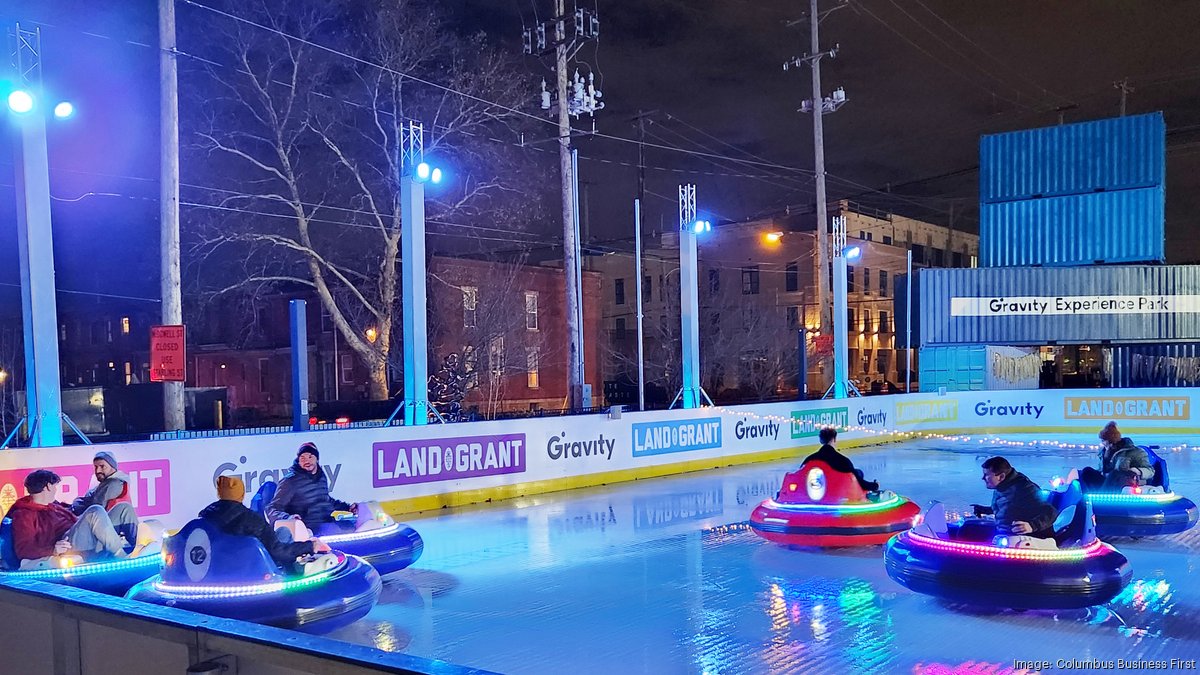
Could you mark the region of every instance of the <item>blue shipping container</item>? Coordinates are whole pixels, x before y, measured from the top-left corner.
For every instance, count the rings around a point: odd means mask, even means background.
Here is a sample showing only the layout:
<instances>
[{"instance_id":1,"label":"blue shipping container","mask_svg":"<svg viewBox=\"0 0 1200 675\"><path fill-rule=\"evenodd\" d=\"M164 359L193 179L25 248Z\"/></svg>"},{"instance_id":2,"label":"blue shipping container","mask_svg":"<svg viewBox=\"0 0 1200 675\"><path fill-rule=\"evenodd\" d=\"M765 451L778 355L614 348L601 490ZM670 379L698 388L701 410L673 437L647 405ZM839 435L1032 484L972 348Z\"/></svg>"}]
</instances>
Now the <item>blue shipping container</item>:
<instances>
[{"instance_id":1,"label":"blue shipping container","mask_svg":"<svg viewBox=\"0 0 1200 675\"><path fill-rule=\"evenodd\" d=\"M1161 187L1165 180L1165 123L1161 112L984 136L980 140L980 203L990 203L1043 197L1082 194L1098 191Z\"/></svg>"},{"instance_id":2,"label":"blue shipping container","mask_svg":"<svg viewBox=\"0 0 1200 675\"><path fill-rule=\"evenodd\" d=\"M1108 377L1113 387L1161 387L1200 386L1200 344L1194 343L1180 344L1130 345L1112 347L1110 371Z\"/></svg>"},{"instance_id":3,"label":"blue shipping container","mask_svg":"<svg viewBox=\"0 0 1200 675\"><path fill-rule=\"evenodd\" d=\"M1052 266L1086 265L1096 263L1128 263L1165 262L1164 189L1152 188L987 204L980 204L980 263L985 267L1041 265Z\"/></svg>"},{"instance_id":4,"label":"blue shipping container","mask_svg":"<svg viewBox=\"0 0 1200 675\"><path fill-rule=\"evenodd\" d=\"M1069 268L1014 268L926 269L919 271L922 345L1002 345L1093 344L1105 342L1143 342L1152 343L1200 341L1200 281L1200 266L1092 266Z\"/></svg>"},{"instance_id":5,"label":"blue shipping container","mask_svg":"<svg viewBox=\"0 0 1200 675\"><path fill-rule=\"evenodd\" d=\"M986 371L986 346L952 346L950 347L922 347L919 352L919 390L925 392L936 392L943 387L948 391L977 391L985 389Z\"/></svg>"}]
</instances>

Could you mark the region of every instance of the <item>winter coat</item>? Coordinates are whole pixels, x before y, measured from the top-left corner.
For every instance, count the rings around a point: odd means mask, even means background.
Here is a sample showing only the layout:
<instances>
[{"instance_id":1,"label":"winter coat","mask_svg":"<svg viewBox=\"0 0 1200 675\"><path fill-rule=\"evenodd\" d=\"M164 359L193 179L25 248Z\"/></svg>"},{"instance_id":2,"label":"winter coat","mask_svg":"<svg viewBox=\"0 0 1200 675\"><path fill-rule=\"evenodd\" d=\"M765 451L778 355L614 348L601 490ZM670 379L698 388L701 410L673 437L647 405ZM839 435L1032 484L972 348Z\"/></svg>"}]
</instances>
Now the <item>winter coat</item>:
<instances>
[{"instance_id":1,"label":"winter coat","mask_svg":"<svg viewBox=\"0 0 1200 675\"><path fill-rule=\"evenodd\" d=\"M842 473L853 473L854 469L852 461L847 457L838 451L832 445L824 444L817 452L810 455L803 460L802 465L814 460L823 462L835 471Z\"/></svg>"},{"instance_id":2,"label":"winter coat","mask_svg":"<svg viewBox=\"0 0 1200 675\"><path fill-rule=\"evenodd\" d=\"M120 502L130 502L128 486L130 477L126 474L118 471L107 478L82 496L74 500L70 508L75 515L80 515L89 507L93 505L99 505L107 511Z\"/></svg>"},{"instance_id":3,"label":"winter coat","mask_svg":"<svg viewBox=\"0 0 1200 675\"><path fill-rule=\"evenodd\" d=\"M1153 478L1154 470L1147 452L1135 444L1128 438L1122 438L1119 442L1106 449L1101 450L1100 456L1102 464L1102 472L1107 475L1115 471L1129 471L1137 474L1142 480L1147 481Z\"/></svg>"},{"instance_id":4,"label":"winter coat","mask_svg":"<svg viewBox=\"0 0 1200 675\"><path fill-rule=\"evenodd\" d=\"M313 541L285 543L280 542L273 529L262 517L239 502L228 500L219 500L206 507L199 513L200 517L213 523L225 534L237 536L252 536L260 541L277 564L290 571L298 556L313 553Z\"/></svg>"},{"instance_id":5,"label":"winter coat","mask_svg":"<svg viewBox=\"0 0 1200 675\"><path fill-rule=\"evenodd\" d=\"M332 512L336 510L350 511L350 504L333 498L330 494L329 484L324 469L318 464L316 473L311 473L301 468L297 460L286 474L279 482L276 494L266 510L267 519L273 523L297 514L309 528L322 523L333 522Z\"/></svg>"},{"instance_id":6,"label":"winter coat","mask_svg":"<svg viewBox=\"0 0 1200 675\"><path fill-rule=\"evenodd\" d=\"M1051 528L1058 514L1056 509L1042 498L1040 487L1021 473L1014 470L993 490L992 509L998 524L1007 526L1016 521L1023 521L1030 525L1034 533L1042 532Z\"/></svg>"},{"instance_id":7,"label":"winter coat","mask_svg":"<svg viewBox=\"0 0 1200 675\"><path fill-rule=\"evenodd\" d=\"M33 560L53 555L55 544L64 539L66 533L75 523L77 519L68 506L58 501L45 505L35 503L29 495L16 500L8 514L12 521L12 532L14 551L18 558L24 560Z\"/></svg>"}]
</instances>

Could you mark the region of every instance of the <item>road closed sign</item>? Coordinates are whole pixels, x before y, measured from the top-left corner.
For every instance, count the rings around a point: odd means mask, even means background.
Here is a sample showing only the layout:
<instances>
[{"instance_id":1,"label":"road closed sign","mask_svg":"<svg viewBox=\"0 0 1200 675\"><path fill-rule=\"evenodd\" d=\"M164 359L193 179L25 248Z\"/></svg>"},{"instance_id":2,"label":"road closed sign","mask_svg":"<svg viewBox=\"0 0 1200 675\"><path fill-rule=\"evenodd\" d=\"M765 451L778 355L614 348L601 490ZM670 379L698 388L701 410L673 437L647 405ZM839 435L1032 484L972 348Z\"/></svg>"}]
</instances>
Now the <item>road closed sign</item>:
<instances>
[{"instance_id":1,"label":"road closed sign","mask_svg":"<svg viewBox=\"0 0 1200 675\"><path fill-rule=\"evenodd\" d=\"M159 325L151 327L150 338L150 381L155 382L185 382L185 327L181 325Z\"/></svg>"}]
</instances>

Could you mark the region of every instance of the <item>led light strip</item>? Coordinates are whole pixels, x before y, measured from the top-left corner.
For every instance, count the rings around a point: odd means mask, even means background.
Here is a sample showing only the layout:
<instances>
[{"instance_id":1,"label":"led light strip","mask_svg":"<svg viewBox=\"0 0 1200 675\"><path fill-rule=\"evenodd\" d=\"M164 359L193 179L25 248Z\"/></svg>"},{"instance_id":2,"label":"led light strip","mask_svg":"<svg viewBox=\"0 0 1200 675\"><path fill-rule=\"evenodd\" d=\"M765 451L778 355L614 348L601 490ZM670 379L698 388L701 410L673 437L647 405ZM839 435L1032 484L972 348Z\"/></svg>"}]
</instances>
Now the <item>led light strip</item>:
<instances>
[{"instance_id":1,"label":"led light strip","mask_svg":"<svg viewBox=\"0 0 1200 675\"><path fill-rule=\"evenodd\" d=\"M165 583L159 578L153 582L153 587L160 592L193 599L246 597L296 591L328 582L331 576L342 568L345 558L340 556L338 565L334 567L309 576L287 581L257 584L218 586L184 586Z\"/></svg>"},{"instance_id":2,"label":"led light strip","mask_svg":"<svg viewBox=\"0 0 1200 675\"><path fill-rule=\"evenodd\" d=\"M779 510L799 512L807 511L854 512L868 512L885 510L893 508L903 503L904 499L894 494L890 499L879 503L847 504L828 505L822 504L783 504L771 499L765 501L765 507Z\"/></svg>"},{"instance_id":3,"label":"led light strip","mask_svg":"<svg viewBox=\"0 0 1200 675\"><path fill-rule=\"evenodd\" d=\"M1085 498L1091 502L1114 503L1120 503L1124 502L1137 503L1151 502L1158 503L1169 503L1182 499L1179 495L1173 492L1166 493L1136 494L1112 493L1086 493Z\"/></svg>"},{"instance_id":4,"label":"led light strip","mask_svg":"<svg viewBox=\"0 0 1200 675\"><path fill-rule=\"evenodd\" d=\"M1010 559L1026 561L1069 562L1076 562L1089 557L1098 556L1107 552L1108 547L1098 540L1094 540L1085 547L1076 549L1052 550L1011 549L980 544L949 541L932 538L909 531L908 536L915 544L928 548L957 553L963 553L983 557Z\"/></svg>"},{"instance_id":5,"label":"led light strip","mask_svg":"<svg viewBox=\"0 0 1200 675\"><path fill-rule=\"evenodd\" d=\"M393 534L401 529L401 523L393 523L393 524L382 528L363 532L351 532L343 534L320 536L315 537L328 544L332 544L361 541Z\"/></svg>"},{"instance_id":6,"label":"led light strip","mask_svg":"<svg viewBox=\"0 0 1200 675\"><path fill-rule=\"evenodd\" d=\"M156 570L161 566L162 560L161 552L143 557L122 559L106 562L84 563L67 567L62 567L34 570L21 570L5 571L1 574L13 575L21 578L36 579L60 579L68 577L82 577L131 570L136 570L144 567Z\"/></svg>"}]
</instances>

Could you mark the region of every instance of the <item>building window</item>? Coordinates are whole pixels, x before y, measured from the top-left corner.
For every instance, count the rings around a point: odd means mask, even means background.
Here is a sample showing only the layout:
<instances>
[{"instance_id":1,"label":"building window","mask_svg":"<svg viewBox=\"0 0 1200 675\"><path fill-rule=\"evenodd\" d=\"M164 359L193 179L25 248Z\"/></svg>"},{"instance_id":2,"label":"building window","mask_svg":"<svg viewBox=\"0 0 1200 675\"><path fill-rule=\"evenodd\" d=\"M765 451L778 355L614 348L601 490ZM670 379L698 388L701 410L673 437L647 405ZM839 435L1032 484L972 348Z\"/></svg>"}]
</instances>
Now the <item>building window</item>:
<instances>
[{"instance_id":1,"label":"building window","mask_svg":"<svg viewBox=\"0 0 1200 675\"><path fill-rule=\"evenodd\" d=\"M971 255L970 258L970 268L974 268L978 267L978 259L976 255Z\"/></svg>"},{"instance_id":2,"label":"building window","mask_svg":"<svg viewBox=\"0 0 1200 675\"><path fill-rule=\"evenodd\" d=\"M931 248L932 258L932 265L936 267L945 267L945 259L944 250L940 248Z\"/></svg>"},{"instance_id":3,"label":"building window","mask_svg":"<svg viewBox=\"0 0 1200 675\"><path fill-rule=\"evenodd\" d=\"M893 238L889 235L883 235L882 240L883 244L887 245L891 245L893 242Z\"/></svg>"},{"instance_id":4,"label":"building window","mask_svg":"<svg viewBox=\"0 0 1200 675\"><path fill-rule=\"evenodd\" d=\"M760 276L758 266L752 266L748 267L743 267L741 271L742 281L742 295L757 295L760 291Z\"/></svg>"},{"instance_id":5,"label":"building window","mask_svg":"<svg viewBox=\"0 0 1200 675\"><path fill-rule=\"evenodd\" d=\"M340 357L340 362L341 384L354 384L354 356L351 354L342 354Z\"/></svg>"},{"instance_id":6,"label":"building window","mask_svg":"<svg viewBox=\"0 0 1200 675\"><path fill-rule=\"evenodd\" d=\"M918 244L914 244L911 246L912 254L913 263L925 264L925 247Z\"/></svg>"},{"instance_id":7,"label":"building window","mask_svg":"<svg viewBox=\"0 0 1200 675\"><path fill-rule=\"evenodd\" d=\"M131 362L124 362L124 383L128 385L132 384L133 375L132 374L132 366Z\"/></svg>"},{"instance_id":8,"label":"building window","mask_svg":"<svg viewBox=\"0 0 1200 675\"><path fill-rule=\"evenodd\" d=\"M538 293L535 291L525 291L525 321L527 331L538 331Z\"/></svg>"},{"instance_id":9,"label":"building window","mask_svg":"<svg viewBox=\"0 0 1200 675\"><path fill-rule=\"evenodd\" d=\"M870 309L863 309L863 332L873 332L872 313Z\"/></svg>"},{"instance_id":10,"label":"building window","mask_svg":"<svg viewBox=\"0 0 1200 675\"><path fill-rule=\"evenodd\" d=\"M876 351L876 364L877 372L886 375L890 369L890 362L891 350L880 349Z\"/></svg>"},{"instance_id":11,"label":"building window","mask_svg":"<svg viewBox=\"0 0 1200 675\"><path fill-rule=\"evenodd\" d=\"M863 272L863 280L862 287L864 294L870 294L871 290L871 276L870 269L864 267Z\"/></svg>"},{"instance_id":12,"label":"building window","mask_svg":"<svg viewBox=\"0 0 1200 675\"><path fill-rule=\"evenodd\" d=\"M952 266L956 268L961 268L963 264L963 254L959 252L953 252L951 258L952 262Z\"/></svg>"},{"instance_id":13,"label":"building window","mask_svg":"<svg viewBox=\"0 0 1200 675\"><path fill-rule=\"evenodd\" d=\"M121 318L121 332L126 335L130 333L130 317L126 316Z\"/></svg>"},{"instance_id":14,"label":"building window","mask_svg":"<svg viewBox=\"0 0 1200 675\"><path fill-rule=\"evenodd\" d=\"M742 326L743 330L750 330L754 324L755 318L755 313L753 307L742 307Z\"/></svg>"},{"instance_id":15,"label":"building window","mask_svg":"<svg viewBox=\"0 0 1200 675\"><path fill-rule=\"evenodd\" d=\"M888 283L888 271L884 270L879 270L879 295L886 298L889 294Z\"/></svg>"},{"instance_id":16,"label":"building window","mask_svg":"<svg viewBox=\"0 0 1200 675\"><path fill-rule=\"evenodd\" d=\"M620 305L625 305L625 286L624 279L616 279L614 283L615 304Z\"/></svg>"},{"instance_id":17,"label":"building window","mask_svg":"<svg viewBox=\"0 0 1200 675\"><path fill-rule=\"evenodd\" d=\"M912 231L908 229L905 233L906 241L906 245L911 248L912 245Z\"/></svg>"},{"instance_id":18,"label":"building window","mask_svg":"<svg viewBox=\"0 0 1200 675\"><path fill-rule=\"evenodd\" d=\"M615 338L619 340L624 340L626 337L626 320L623 316L615 319Z\"/></svg>"},{"instance_id":19,"label":"building window","mask_svg":"<svg viewBox=\"0 0 1200 675\"><path fill-rule=\"evenodd\" d=\"M786 309L787 323L788 329L794 329L798 328L799 322L799 306L789 306Z\"/></svg>"},{"instance_id":20,"label":"building window","mask_svg":"<svg viewBox=\"0 0 1200 675\"><path fill-rule=\"evenodd\" d=\"M798 265L794 261L793 263L788 263L785 269L785 288L787 292L794 292L799 290L799 282Z\"/></svg>"},{"instance_id":21,"label":"building window","mask_svg":"<svg viewBox=\"0 0 1200 675\"><path fill-rule=\"evenodd\" d=\"M531 349L527 351L527 387L531 389L536 389L540 387L539 373L540 359L537 349Z\"/></svg>"},{"instance_id":22,"label":"building window","mask_svg":"<svg viewBox=\"0 0 1200 675\"><path fill-rule=\"evenodd\" d=\"M258 359L259 379L259 391L264 394L269 393L270 385L269 379L270 375L269 370L269 359L263 358Z\"/></svg>"},{"instance_id":23,"label":"building window","mask_svg":"<svg viewBox=\"0 0 1200 675\"><path fill-rule=\"evenodd\" d=\"M644 275L643 278L642 293L644 298L648 300L653 298L653 292L652 275Z\"/></svg>"},{"instance_id":24,"label":"building window","mask_svg":"<svg viewBox=\"0 0 1200 675\"><path fill-rule=\"evenodd\" d=\"M853 308L848 308L847 312L848 326L849 330L853 330L856 325L855 318L855 312Z\"/></svg>"},{"instance_id":25,"label":"building window","mask_svg":"<svg viewBox=\"0 0 1200 675\"><path fill-rule=\"evenodd\" d=\"M466 286L462 287L463 299L462 297L463 308L463 328L472 328L476 327L477 319L478 287Z\"/></svg>"},{"instance_id":26,"label":"building window","mask_svg":"<svg viewBox=\"0 0 1200 675\"><path fill-rule=\"evenodd\" d=\"M109 320L105 322L105 328L106 342L110 344L113 342L114 337L113 322Z\"/></svg>"},{"instance_id":27,"label":"building window","mask_svg":"<svg viewBox=\"0 0 1200 675\"><path fill-rule=\"evenodd\" d=\"M714 295L720 292L720 269L711 269L708 271L709 289L710 295Z\"/></svg>"},{"instance_id":28,"label":"building window","mask_svg":"<svg viewBox=\"0 0 1200 675\"><path fill-rule=\"evenodd\" d=\"M871 350L867 349L862 350L862 373L864 374L868 373L871 365Z\"/></svg>"},{"instance_id":29,"label":"building window","mask_svg":"<svg viewBox=\"0 0 1200 675\"><path fill-rule=\"evenodd\" d=\"M476 348L472 345L465 345L462 349L463 358L462 362L465 375L465 385L468 390L478 388L479 382L478 361Z\"/></svg>"},{"instance_id":30,"label":"building window","mask_svg":"<svg viewBox=\"0 0 1200 675\"><path fill-rule=\"evenodd\" d=\"M853 266L847 266L847 274L846 278L847 284L847 292L851 293L855 291L855 270Z\"/></svg>"},{"instance_id":31,"label":"building window","mask_svg":"<svg viewBox=\"0 0 1200 675\"><path fill-rule=\"evenodd\" d=\"M493 379L498 379L503 375L505 362L505 348L503 336L497 336L490 341L489 346L489 369Z\"/></svg>"},{"instance_id":32,"label":"building window","mask_svg":"<svg viewBox=\"0 0 1200 675\"><path fill-rule=\"evenodd\" d=\"M873 241L873 233L871 232L867 232L866 235L866 241L871 242L869 241Z\"/></svg>"},{"instance_id":33,"label":"building window","mask_svg":"<svg viewBox=\"0 0 1200 675\"><path fill-rule=\"evenodd\" d=\"M868 234L864 231L860 231L859 234L859 239L861 240L865 240L867 235Z\"/></svg>"},{"instance_id":34,"label":"building window","mask_svg":"<svg viewBox=\"0 0 1200 675\"><path fill-rule=\"evenodd\" d=\"M665 300L666 279L663 275L659 275L659 300L660 302Z\"/></svg>"},{"instance_id":35,"label":"building window","mask_svg":"<svg viewBox=\"0 0 1200 675\"><path fill-rule=\"evenodd\" d=\"M334 325L331 314L326 311L322 311L321 316L321 333L329 333L333 331Z\"/></svg>"},{"instance_id":36,"label":"building window","mask_svg":"<svg viewBox=\"0 0 1200 675\"><path fill-rule=\"evenodd\" d=\"M890 316L888 311L882 310L879 313L879 332L888 333L892 332L892 328L890 322Z\"/></svg>"}]
</instances>

